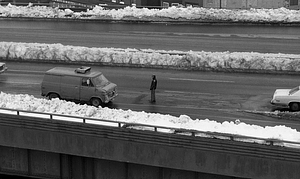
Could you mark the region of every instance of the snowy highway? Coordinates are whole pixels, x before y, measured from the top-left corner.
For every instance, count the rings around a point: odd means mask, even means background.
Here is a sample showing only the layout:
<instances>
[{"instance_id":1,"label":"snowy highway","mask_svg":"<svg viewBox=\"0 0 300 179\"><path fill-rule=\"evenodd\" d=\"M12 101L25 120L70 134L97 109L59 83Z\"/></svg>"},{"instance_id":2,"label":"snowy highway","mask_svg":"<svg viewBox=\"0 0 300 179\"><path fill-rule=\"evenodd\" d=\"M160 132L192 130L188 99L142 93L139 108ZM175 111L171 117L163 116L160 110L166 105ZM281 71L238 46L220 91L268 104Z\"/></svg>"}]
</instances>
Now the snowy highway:
<instances>
[{"instance_id":1,"label":"snowy highway","mask_svg":"<svg viewBox=\"0 0 300 179\"><path fill-rule=\"evenodd\" d=\"M298 57L300 44L299 40L300 34L298 27L271 24L260 26L252 25L230 26L217 24L193 25L154 23L100 23L96 20L89 22L85 20L35 19L20 18L19 10L12 16L6 11L1 14L8 18L0 18L1 58L9 69L0 75L0 112L2 120L1 130L3 135L0 148L2 153L12 157L4 157L4 165L24 160L16 152L27 155L27 160L28 176L41 176L48 174L52 179L56 172L60 179L66 172L71 176L95 176L105 170L99 170L95 167L109 166L109 173L117 173L125 171L127 178L135 165L143 174L157 170L152 166L159 166L158 175L165 175L164 164L168 171L173 170L175 175L188 177L190 167L192 176L202 177L201 171L208 178L207 172L222 176L242 176L239 172L245 173L242 178L268 177L296 178L299 158L297 154L300 140L300 125L298 120L260 115L273 110L270 101L275 90L279 88L290 88L299 85ZM91 66L93 70L101 71L109 80L118 85L118 97L103 108L77 104L57 99L41 99L41 83L45 72L54 67L60 66L77 68L82 65ZM115 55L119 52L98 52L89 54L91 49L79 48L73 46L113 48L134 48L140 49L224 52L249 52L274 53L275 57L257 56L253 59L246 55L240 55L237 61L234 57L224 55L206 56L204 63L215 64L211 71L188 70L177 70L161 64L154 66L156 60L167 63L169 59L168 55L148 59L143 53L139 53L138 59L144 59L143 63L130 63L136 59L127 55L132 52L127 49L125 55ZM156 103L150 103L150 84L153 73L157 76L158 84L156 92ZM271 11L271 16L275 16L279 19L294 20L276 14L290 12L283 8L278 11ZM36 48L21 43L46 43ZM177 61L192 62L191 58L178 58ZM179 63L176 69L191 69ZM63 45L70 45L68 51L63 51ZM246 73L238 73L229 70L236 69ZM73 13L69 10L58 14L69 13L68 17ZM182 175L171 167L184 171ZM221 72L218 67L229 67ZM13 167L12 173L21 173ZM125 170L119 167L125 162ZM45 170L40 172L40 166L44 166ZM246 60L258 62L254 65ZM152 136L148 130L156 132ZM8 9L15 9L9 4ZM25 9L32 9L29 4ZM226 56L228 61L221 61ZM76 171L73 175L69 169ZM103 160L110 161L107 165ZM101 164L96 162L101 158ZM22 166L17 162L15 166ZM110 168L117 168L116 172ZM151 165L151 170L146 168Z\"/></svg>"},{"instance_id":2,"label":"snowy highway","mask_svg":"<svg viewBox=\"0 0 300 179\"><path fill-rule=\"evenodd\" d=\"M300 127L295 121L286 121L242 112L246 110L271 111L272 107L269 102L276 88L295 87L298 83L298 76L218 73L189 72L169 70L116 68L106 67L97 67L112 81L118 84L120 96L108 107L175 115L187 114L193 118L207 118L218 121L232 121L239 119L245 122L263 126L284 125L299 129ZM245 51L284 53L291 53L298 54L299 40L299 32L296 27L244 26L235 26L231 27L214 25L210 26L191 26L173 25L169 27L164 24L123 24L86 22L25 20L17 21L11 19L7 20L1 19L0 30L0 41L51 43L60 43L66 45L74 45L92 47L149 48L153 49L174 50L236 51L247 52ZM58 64L48 64L16 63L8 62L9 70L0 76L0 86L3 92L29 94L40 97L40 84L44 72ZM154 105L149 102L149 85L153 72L157 75L159 81L157 94L158 102Z\"/></svg>"},{"instance_id":3,"label":"snowy highway","mask_svg":"<svg viewBox=\"0 0 300 179\"><path fill-rule=\"evenodd\" d=\"M108 107L176 115L186 114L194 118L206 118L219 121L232 121L239 119L245 122L264 126L269 125L278 125L283 124L300 130L300 126L292 121L284 121L242 112L246 110L271 111L272 107L269 102L276 88L293 87L298 84L297 76L244 74L189 72L168 70L97 67L112 81L118 84L120 96ZM296 27L242 26L196 25L198 26L155 24L131 24L88 22L24 20L1 19L0 29L0 41L17 42L60 43L66 45L74 45L92 47L146 48L168 50L239 51L243 52L252 51L265 53L270 52L299 54L298 48L300 44L298 38L300 34ZM0 86L3 92L30 94L40 98L40 84L44 72L58 64L46 64L16 63L8 62L9 68L8 72L0 76ZM149 85L153 72L157 75L159 81L157 94L158 102L154 105L149 102Z\"/></svg>"},{"instance_id":4,"label":"snowy highway","mask_svg":"<svg viewBox=\"0 0 300 179\"><path fill-rule=\"evenodd\" d=\"M170 114L176 116L183 114L187 114L194 119L198 118L203 119L207 118L221 122L226 121L233 121L237 119L243 122L265 126L285 125L300 130L300 126L297 121L290 121L267 117L253 114L245 113L244 110L271 111L272 108L269 102L273 93L276 88L295 85L298 81L298 76L280 75L265 75L234 73L192 72L184 71L149 69L130 68L108 67L92 66L93 69L102 71L107 78L118 85L119 96L107 107L121 109L130 109L136 111L143 111L155 113ZM61 64L50 64L18 63L8 62L9 70L0 76L0 83L1 91L13 94L30 94L41 99L40 90L40 84L42 80L44 72L53 67L58 66L65 66ZM149 86L151 81L151 76L154 72L157 76L158 80L157 99L157 104L152 104L149 102L150 96ZM283 81L279 86L278 81ZM70 65L75 67L77 65Z\"/></svg>"}]
</instances>

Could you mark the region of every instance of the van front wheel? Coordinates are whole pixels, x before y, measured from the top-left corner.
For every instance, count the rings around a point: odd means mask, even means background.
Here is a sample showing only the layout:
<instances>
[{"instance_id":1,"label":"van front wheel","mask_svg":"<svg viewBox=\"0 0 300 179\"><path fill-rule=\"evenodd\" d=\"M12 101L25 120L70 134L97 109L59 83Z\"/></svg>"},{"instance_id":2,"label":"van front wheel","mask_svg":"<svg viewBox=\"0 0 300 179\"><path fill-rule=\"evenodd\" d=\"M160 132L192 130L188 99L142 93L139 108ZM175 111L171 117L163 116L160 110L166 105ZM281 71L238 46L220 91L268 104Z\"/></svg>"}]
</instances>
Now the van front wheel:
<instances>
[{"instance_id":1,"label":"van front wheel","mask_svg":"<svg viewBox=\"0 0 300 179\"><path fill-rule=\"evenodd\" d=\"M101 105L102 103L102 101L98 98L92 98L90 101L93 106L97 107Z\"/></svg>"},{"instance_id":2,"label":"van front wheel","mask_svg":"<svg viewBox=\"0 0 300 179\"><path fill-rule=\"evenodd\" d=\"M59 98L59 95L55 93L50 93L48 96L50 100L55 98Z\"/></svg>"}]
</instances>

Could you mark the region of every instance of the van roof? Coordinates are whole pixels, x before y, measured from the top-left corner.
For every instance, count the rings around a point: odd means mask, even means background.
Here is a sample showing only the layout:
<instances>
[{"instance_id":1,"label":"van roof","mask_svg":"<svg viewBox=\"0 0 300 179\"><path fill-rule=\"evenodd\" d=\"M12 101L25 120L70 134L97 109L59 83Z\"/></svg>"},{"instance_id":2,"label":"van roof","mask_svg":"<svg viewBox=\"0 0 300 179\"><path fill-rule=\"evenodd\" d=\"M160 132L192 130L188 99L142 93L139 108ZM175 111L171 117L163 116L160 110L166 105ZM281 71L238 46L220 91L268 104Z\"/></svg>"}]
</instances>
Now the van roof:
<instances>
[{"instance_id":1,"label":"van roof","mask_svg":"<svg viewBox=\"0 0 300 179\"><path fill-rule=\"evenodd\" d=\"M102 72L98 71L89 71L85 73L77 73L75 72L76 68L62 67L56 67L54 68L53 68L47 71L46 74L61 75L75 76L82 77L94 77L102 74Z\"/></svg>"}]
</instances>

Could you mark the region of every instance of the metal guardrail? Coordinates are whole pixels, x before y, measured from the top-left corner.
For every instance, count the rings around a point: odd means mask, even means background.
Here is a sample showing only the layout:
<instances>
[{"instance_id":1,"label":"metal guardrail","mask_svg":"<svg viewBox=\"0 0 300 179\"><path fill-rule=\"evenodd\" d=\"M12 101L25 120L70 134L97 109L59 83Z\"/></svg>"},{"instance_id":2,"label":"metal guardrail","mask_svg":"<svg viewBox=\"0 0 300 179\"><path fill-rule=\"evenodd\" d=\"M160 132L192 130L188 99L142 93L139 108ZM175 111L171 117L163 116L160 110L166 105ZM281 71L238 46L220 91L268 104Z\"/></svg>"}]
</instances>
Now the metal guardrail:
<instances>
[{"instance_id":1,"label":"metal guardrail","mask_svg":"<svg viewBox=\"0 0 300 179\"><path fill-rule=\"evenodd\" d=\"M293 148L300 148L300 142L287 141L271 138L268 139L264 138L253 137L233 134L214 132L202 131L194 130L179 128L175 128L162 126L152 125L137 123L132 123L117 121L106 120L86 117L75 116L60 114L49 113L20 110L5 108L0 108L0 113L5 114L31 117L48 119L53 120L61 120L71 122L77 122L85 124L92 124L104 126L115 127L140 130L138 129L143 127L143 130L157 132L182 135L185 135L193 137L198 137L213 138L244 142L257 143L274 146L283 146Z\"/></svg>"},{"instance_id":2,"label":"metal guardrail","mask_svg":"<svg viewBox=\"0 0 300 179\"><path fill-rule=\"evenodd\" d=\"M79 122L85 124L85 123L90 124L96 124L105 126L120 127L127 128L125 127L136 126L149 127L153 129L154 131L158 131L158 129L163 129L174 130L177 128L173 128L162 126L149 125L145 124L131 123L116 121L101 119L92 118L79 116L75 116L60 114L51 113L39 112L31 111L21 110L6 108L0 108L0 113L5 114L9 114L21 116L25 116L48 119L53 120L60 120L72 122ZM107 123L107 125L104 124Z\"/></svg>"}]
</instances>

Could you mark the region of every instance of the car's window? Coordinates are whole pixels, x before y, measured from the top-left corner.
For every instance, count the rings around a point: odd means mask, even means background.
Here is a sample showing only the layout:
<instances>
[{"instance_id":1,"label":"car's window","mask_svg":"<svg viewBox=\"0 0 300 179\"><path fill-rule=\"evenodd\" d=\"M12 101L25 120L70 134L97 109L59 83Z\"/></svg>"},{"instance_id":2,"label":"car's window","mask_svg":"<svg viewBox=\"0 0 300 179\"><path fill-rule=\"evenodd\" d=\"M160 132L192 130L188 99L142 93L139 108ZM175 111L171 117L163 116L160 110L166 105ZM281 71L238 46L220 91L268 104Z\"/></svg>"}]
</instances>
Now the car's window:
<instances>
[{"instance_id":1,"label":"car's window","mask_svg":"<svg viewBox=\"0 0 300 179\"><path fill-rule=\"evenodd\" d=\"M82 86L86 86L93 87L93 85L90 79L91 78L82 78Z\"/></svg>"},{"instance_id":2,"label":"car's window","mask_svg":"<svg viewBox=\"0 0 300 179\"><path fill-rule=\"evenodd\" d=\"M92 80L93 80L95 86L98 86L103 87L107 85L108 83L109 85L109 81L105 78L105 76L101 74L101 75L98 76L93 78Z\"/></svg>"},{"instance_id":3,"label":"car's window","mask_svg":"<svg viewBox=\"0 0 300 179\"><path fill-rule=\"evenodd\" d=\"M298 90L299 92L299 86L298 86L294 88L289 91L289 95L291 95L297 92Z\"/></svg>"}]
</instances>

